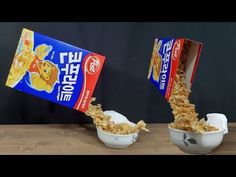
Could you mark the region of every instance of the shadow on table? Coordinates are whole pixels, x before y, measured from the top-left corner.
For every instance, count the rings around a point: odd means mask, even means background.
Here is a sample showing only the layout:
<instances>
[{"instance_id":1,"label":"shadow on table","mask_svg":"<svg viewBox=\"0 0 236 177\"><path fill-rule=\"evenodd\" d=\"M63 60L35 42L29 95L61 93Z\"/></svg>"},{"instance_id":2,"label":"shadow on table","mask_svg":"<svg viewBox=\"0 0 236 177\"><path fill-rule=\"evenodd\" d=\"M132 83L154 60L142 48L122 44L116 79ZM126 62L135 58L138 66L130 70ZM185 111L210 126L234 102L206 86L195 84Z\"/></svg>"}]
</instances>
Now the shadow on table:
<instances>
[{"instance_id":1,"label":"shadow on table","mask_svg":"<svg viewBox=\"0 0 236 177\"><path fill-rule=\"evenodd\" d=\"M82 141L86 143L87 144L91 145L98 144L104 146L102 142L99 139L97 135L96 128L93 124L64 124L59 126L61 135L65 137L73 137L77 138L78 137L80 141Z\"/></svg>"}]
</instances>

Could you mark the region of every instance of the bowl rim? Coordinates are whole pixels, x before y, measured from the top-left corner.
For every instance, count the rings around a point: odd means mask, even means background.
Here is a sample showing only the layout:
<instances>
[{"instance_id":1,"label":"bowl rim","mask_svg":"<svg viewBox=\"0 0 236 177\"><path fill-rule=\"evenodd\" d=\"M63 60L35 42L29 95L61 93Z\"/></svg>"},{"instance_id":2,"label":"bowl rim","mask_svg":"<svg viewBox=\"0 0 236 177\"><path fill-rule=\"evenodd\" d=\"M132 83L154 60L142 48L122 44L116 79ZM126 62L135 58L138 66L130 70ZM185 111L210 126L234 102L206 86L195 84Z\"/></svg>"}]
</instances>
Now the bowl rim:
<instances>
[{"instance_id":1,"label":"bowl rim","mask_svg":"<svg viewBox=\"0 0 236 177\"><path fill-rule=\"evenodd\" d=\"M127 134L121 135L123 134L117 134L106 132L101 129L97 127L96 127L98 131L99 131L105 134L113 136L126 137L132 136L137 134L138 136L138 132L137 132L131 134Z\"/></svg>"},{"instance_id":2,"label":"bowl rim","mask_svg":"<svg viewBox=\"0 0 236 177\"><path fill-rule=\"evenodd\" d=\"M221 129L214 131L208 131L207 133L207 131L204 133L203 134L199 133L192 132L178 129L173 128L168 125L169 130L173 130L177 132L185 133L192 134L201 135L212 134L223 133L224 131L225 130Z\"/></svg>"}]
</instances>

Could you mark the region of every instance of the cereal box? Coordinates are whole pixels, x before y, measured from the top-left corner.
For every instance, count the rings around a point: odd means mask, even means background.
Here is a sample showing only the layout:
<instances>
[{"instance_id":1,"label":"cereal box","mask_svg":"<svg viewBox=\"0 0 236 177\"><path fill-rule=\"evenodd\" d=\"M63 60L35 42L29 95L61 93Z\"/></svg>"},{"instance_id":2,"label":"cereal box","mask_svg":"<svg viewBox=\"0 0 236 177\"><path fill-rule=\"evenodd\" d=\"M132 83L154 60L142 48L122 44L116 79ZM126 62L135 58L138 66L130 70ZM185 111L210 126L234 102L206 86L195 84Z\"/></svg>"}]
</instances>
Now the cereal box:
<instances>
[{"instance_id":1,"label":"cereal box","mask_svg":"<svg viewBox=\"0 0 236 177\"><path fill-rule=\"evenodd\" d=\"M104 56L88 51L63 42L29 30L23 29L8 77L5 85L26 93L31 94L44 99L84 112L86 111L91 98L103 65L105 58Z\"/></svg>"},{"instance_id":2,"label":"cereal box","mask_svg":"<svg viewBox=\"0 0 236 177\"><path fill-rule=\"evenodd\" d=\"M184 71L186 72L186 84L188 89L190 89L192 84L197 67L202 47L202 43L195 41L183 38L178 39L172 38L165 38L161 39L155 39L153 51L149 69L148 74L148 78L151 82L168 101L172 90L173 83L177 70L178 66L184 67ZM184 57L181 55L186 55ZM184 58L185 62L182 58Z\"/></svg>"}]
</instances>

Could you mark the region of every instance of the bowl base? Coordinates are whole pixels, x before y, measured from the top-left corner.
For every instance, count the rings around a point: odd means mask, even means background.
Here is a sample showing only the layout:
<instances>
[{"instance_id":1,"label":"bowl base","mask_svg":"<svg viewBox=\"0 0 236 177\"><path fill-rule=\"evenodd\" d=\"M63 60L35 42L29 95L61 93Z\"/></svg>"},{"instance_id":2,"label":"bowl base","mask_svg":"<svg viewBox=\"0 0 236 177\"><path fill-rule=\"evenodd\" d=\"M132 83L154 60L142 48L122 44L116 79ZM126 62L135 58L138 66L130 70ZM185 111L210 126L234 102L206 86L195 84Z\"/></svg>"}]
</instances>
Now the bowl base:
<instances>
[{"instance_id":1,"label":"bowl base","mask_svg":"<svg viewBox=\"0 0 236 177\"><path fill-rule=\"evenodd\" d=\"M121 149L129 147L129 145L113 145L105 143L104 143L106 146L110 148Z\"/></svg>"},{"instance_id":2,"label":"bowl base","mask_svg":"<svg viewBox=\"0 0 236 177\"><path fill-rule=\"evenodd\" d=\"M212 150L208 150L210 149L203 151L188 151L184 149L180 148L179 149L185 153L196 155L204 155L208 154L212 152Z\"/></svg>"}]
</instances>

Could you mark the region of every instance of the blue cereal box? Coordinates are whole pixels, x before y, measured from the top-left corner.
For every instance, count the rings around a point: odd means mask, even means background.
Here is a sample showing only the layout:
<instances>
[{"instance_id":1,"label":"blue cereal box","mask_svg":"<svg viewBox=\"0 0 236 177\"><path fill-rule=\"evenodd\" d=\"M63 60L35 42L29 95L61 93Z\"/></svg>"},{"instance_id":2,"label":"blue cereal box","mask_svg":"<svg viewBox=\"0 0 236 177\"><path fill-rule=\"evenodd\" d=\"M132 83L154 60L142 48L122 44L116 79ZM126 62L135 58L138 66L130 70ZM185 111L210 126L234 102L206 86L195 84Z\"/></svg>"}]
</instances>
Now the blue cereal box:
<instances>
[{"instance_id":1,"label":"blue cereal box","mask_svg":"<svg viewBox=\"0 0 236 177\"><path fill-rule=\"evenodd\" d=\"M151 82L168 101L171 94L173 84L178 67L183 67L186 74L186 85L189 90L192 84L197 67L202 47L202 43L188 39L182 38L177 39L175 38L163 38L159 39L155 39L154 44L148 75L148 78Z\"/></svg>"},{"instance_id":2,"label":"blue cereal box","mask_svg":"<svg viewBox=\"0 0 236 177\"><path fill-rule=\"evenodd\" d=\"M85 50L63 42L29 30L23 29L8 77L6 82L6 86L13 88L26 93L34 95L41 98L84 112L86 111L104 63L105 57L101 55Z\"/></svg>"}]
</instances>

